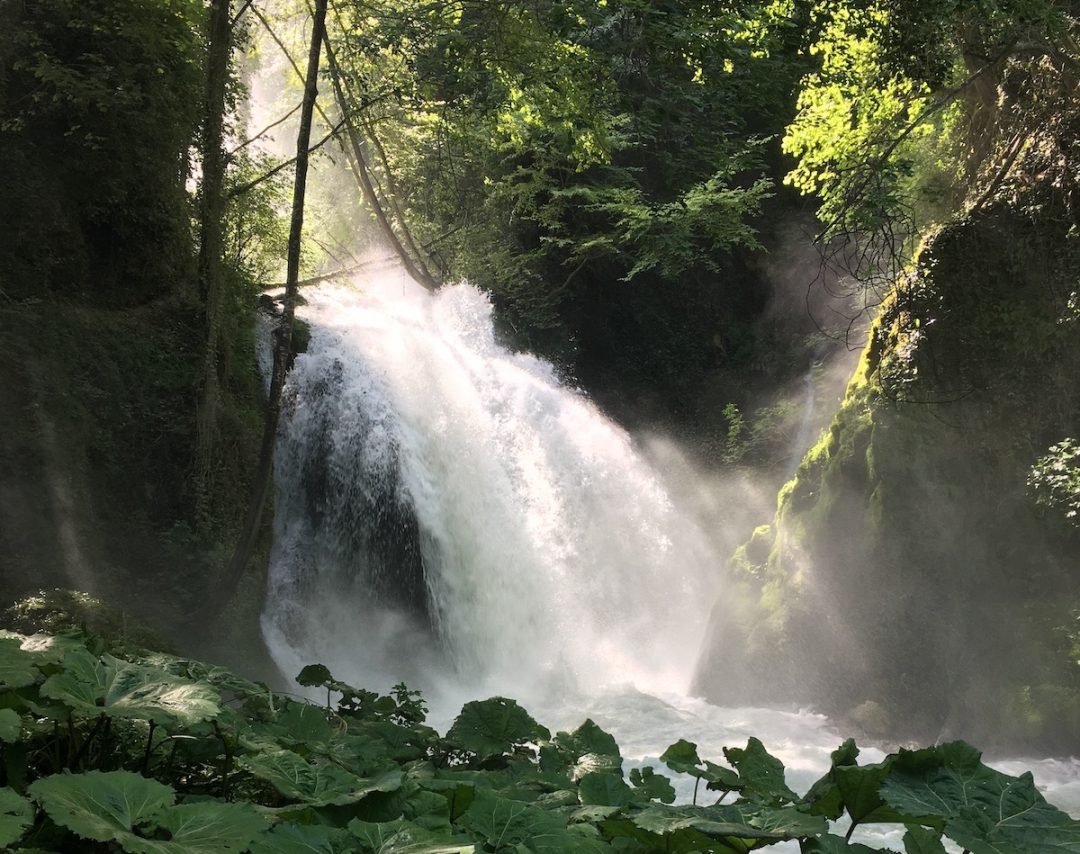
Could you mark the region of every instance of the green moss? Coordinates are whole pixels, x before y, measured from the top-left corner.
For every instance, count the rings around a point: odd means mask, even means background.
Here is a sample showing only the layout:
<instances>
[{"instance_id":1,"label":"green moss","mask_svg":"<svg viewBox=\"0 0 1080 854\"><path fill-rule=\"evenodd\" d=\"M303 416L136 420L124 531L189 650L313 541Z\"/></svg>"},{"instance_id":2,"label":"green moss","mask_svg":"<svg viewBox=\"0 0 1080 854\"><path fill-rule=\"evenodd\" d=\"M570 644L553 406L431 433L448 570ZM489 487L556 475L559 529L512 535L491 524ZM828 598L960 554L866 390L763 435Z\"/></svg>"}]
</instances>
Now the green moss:
<instances>
[{"instance_id":1,"label":"green moss","mask_svg":"<svg viewBox=\"0 0 1080 854\"><path fill-rule=\"evenodd\" d=\"M732 561L762 578L752 646L761 656L747 665L749 672L775 674L754 701L785 701L796 695L843 715L869 701L890 710L904 737L938 737L943 728L993 742L1004 731L1029 744L1080 734L1080 719L1072 710L1080 697L1080 673L1058 630L1080 604L1074 581L1080 573L1080 547L1072 530L1040 515L1024 485L1033 462L1080 421L1080 338L1063 322L1080 258L1059 207L1045 205L1037 217L1003 206L941 231L927 244L914 273L885 301L834 421L779 493L769 552L762 572L757 532ZM994 698L1019 697L1029 684L1027 706ZM779 649L791 660L776 661Z\"/></svg>"},{"instance_id":2,"label":"green moss","mask_svg":"<svg viewBox=\"0 0 1080 854\"><path fill-rule=\"evenodd\" d=\"M255 366L253 339L240 316L225 371L218 416L223 441L215 468L211 498L212 524L202 529L194 525L191 485L195 443L195 412L202 361L198 315L182 302L164 301L137 308L122 309L61 300L0 306L0 451L8 497L0 521L0 601L9 601L47 586L80 589L114 603L127 614L137 614L167 635L174 629L191 635L190 621L231 547L247 502L249 484L259 447L263 414L262 393ZM244 620L246 633L257 638L257 620Z\"/></svg>"}]
</instances>

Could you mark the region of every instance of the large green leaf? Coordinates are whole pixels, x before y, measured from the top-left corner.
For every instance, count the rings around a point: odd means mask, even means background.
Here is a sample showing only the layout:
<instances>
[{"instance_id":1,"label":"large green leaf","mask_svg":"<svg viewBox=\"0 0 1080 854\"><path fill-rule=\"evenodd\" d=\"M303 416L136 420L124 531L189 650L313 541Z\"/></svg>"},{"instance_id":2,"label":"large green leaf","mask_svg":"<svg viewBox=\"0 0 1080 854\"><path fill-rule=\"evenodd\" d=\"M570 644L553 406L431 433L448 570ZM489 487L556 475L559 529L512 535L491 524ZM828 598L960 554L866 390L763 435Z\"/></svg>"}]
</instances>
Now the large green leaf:
<instances>
[{"instance_id":1,"label":"large green leaf","mask_svg":"<svg viewBox=\"0 0 1080 854\"><path fill-rule=\"evenodd\" d=\"M586 719L578 728L571 733L559 733L556 740L560 746L572 750L579 756L587 754L592 754L621 757L620 749L614 737L600 727L591 719Z\"/></svg>"},{"instance_id":2,"label":"large green leaf","mask_svg":"<svg viewBox=\"0 0 1080 854\"><path fill-rule=\"evenodd\" d=\"M550 740L550 732L534 720L516 701L500 697L495 697L487 700L470 702L466 704L446 735L447 740L464 748L482 758L510 753L517 747L527 743Z\"/></svg>"},{"instance_id":3,"label":"large green leaf","mask_svg":"<svg viewBox=\"0 0 1080 854\"><path fill-rule=\"evenodd\" d=\"M579 796L581 804L586 805L612 806L616 807L625 806L635 801L635 793L624 781L620 776L610 773L594 773L585 774L579 782Z\"/></svg>"},{"instance_id":4,"label":"large green leaf","mask_svg":"<svg viewBox=\"0 0 1080 854\"><path fill-rule=\"evenodd\" d=\"M823 817L811 816L792 807L764 807L748 804L730 804L704 807L683 806L675 807L653 805L632 817L634 824L647 831L663 835L687 828L691 828L714 839L729 837L739 839L779 841L823 834L827 827Z\"/></svg>"},{"instance_id":5,"label":"large green leaf","mask_svg":"<svg viewBox=\"0 0 1080 854\"><path fill-rule=\"evenodd\" d=\"M21 732L22 722L20 715L10 708L0 709L0 741L8 743L13 743L18 741Z\"/></svg>"},{"instance_id":6,"label":"large green leaf","mask_svg":"<svg viewBox=\"0 0 1080 854\"><path fill-rule=\"evenodd\" d=\"M220 692L243 698L259 697L266 698L271 696L267 686L242 677L223 667L191 659L159 653L154 653L137 658L137 663L153 668L163 670L172 675L177 676L193 681L208 683Z\"/></svg>"},{"instance_id":7,"label":"large green leaf","mask_svg":"<svg viewBox=\"0 0 1080 854\"><path fill-rule=\"evenodd\" d=\"M786 785L784 767L780 760L770 755L758 739L751 737L745 749L733 748L724 748L725 757L738 772L741 786L740 793L741 797L751 801L776 805L794 802L798 796Z\"/></svg>"},{"instance_id":8,"label":"large green leaf","mask_svg":"<svg viewBox=\"0 0 1080 854\"><path fill-rule=\"evenodd\" d=\"M831 767L828 773L814 783L801 802L810 806L812 814L823 815L832 820L838 819L844 810L843 798L836 782L836 768L856 765L860 750L852 739L847 739L839 748L831 753Z\"/></svg>"},{"instance_id":9,"label":"large green leaf","mask_svg":"<svg viewBox=\"0 0 1080 854\"><path fill-rule=\"evenodd\" d=\"M253 843L251 847L251 854L355 854L357 847L355 838L344 828L318 824L303 824L295 822L286 822L276 826Z\"/></svg>"},{"instance_id":10,"label":"large green leaf","mask_svg":"<svg viewBox=\"0 0 1080 854\"><path fill-rule=\"evenodd\" d=\"M30 785L28 792L54 822L85 838L101 842L116 841L123 843L133 838L136 827L155 823L173 803L176 794L170 787L128 771L92 772L82 774L61 774L43 778Z\"/></svg>"},{"instance_id":11,"label":"large green leaf","mask_svg":"<svg viewBox=\"0 0 1080 854\"><path fill-rule=\"evenodd\" d=\"M891 771L891 760L886 762L861 766L839 766L833 769L835 782L843 805L853 820L858 823L891 822L902 822L910 819L902 815L886 804L880 795L881 785Z\"/></svg>"},{"instance_id":12,"label":"large green leaf","mask_svg":"<svg viewBox=\"0 0 1080 854\"><path fill-rule=\"evenodd\" d=\"M35 664L40 665L59 663L67 651L85 646L85 637L80 633L75 633L51 635L44 634L24 635L6 630L0 630L0 638L17 641L22 650L32 656Z\"/></svg>"},{"instance_id":13,"label":"large green leaf","mask_svg":"<svg viewBox=\"0 0 1080 854\"><path fill-rule=\"evenodd\" d=\"M475 851L475 846L471 843L455 841L447 834L435 833L406 820L378 823L353 820L348 825L349 832L359 839L364 851L376 854L470 854Z\"/></svg>"},{"instance_id":14,"label":"large green leaf","mask_svg":"<svg viewBox=\"0 0 1080 854\"><path fill-rule=\"evenodd\" d=\"M0 689L14 689L31 685L35 682L38 677L34 656L29 652L22 649L22 641L16 637L5 637L0 639Z\"/></svg>"},{"instance_id":15,"label":"large green leaf","mask_svg":"<svg viewBox=\"0 0 1080 854\"><path fill-rule=\"evenodd\" d=\"M907 830L903 838L906 854L945 854L945 850L938 831L912 824Z\"/></svg>"},{"instance_id":16,"label":"large green leaf","mask_svg":"<svg viewBox=\"0 0 1080 854\"><path fill-rule=\"evenodd\" d=\"M165 725L189 725L216 718L221 712L220 699L216 691L208 685L181 679L163 670L125 662L108 655L98 658L84 648L69 650L65 655L63 672L50 676L40 688L41 696L61 701L76 711L88 715L105 714L112 717L148 720Z\"/></svg>"},{"instance_id":17,"label":"large green leaf","mask_svg":"<svg viewBox=\"0 0 1080 854\"><path fill-rule=\"evenodd\" d=\"M499 797L489 791L477 790L474 800L458 822L459 827L475 835L498 850L524 842L536 851L535 844L538 840L559 839L566 835L566 821L555 814L521 802Z\"/></svg>"},{"instance_id":18,"label":"large green leaf","mask_svg":"<svg viewBox=\"0 0 1080 854\"><path fill-rule=\"evenodd\" d=\"M269 730L277 734L278 738L295 744L316 745L326 745L342 732L328 721L326 709L312 704L289 701L280 710Z\"/></svg>"},{"instance_id":19,"label":"large green leaf","mask_svg":"<svg viewBox=\"0 0 1080 854\"><path fill-rule=\"evenodd\" d=\"M727 791L737 791L743 787L737 772L708 761L701 760L698 755L696 744L682 739L668 747L660 757L660 760L677 773L684 773L706 781L709 789Z\"/></svg>"},{"instance_id":20,"label":"large green leaf","mask_svg":"<svg viewBox=\"0 0 1080 854\"><path fill-rule=\"evenodd\" d=\"M874 849L862 844L846 841L843 837L828 834L806 840L801 845L801 854L883 854L887 849Z\"/></svg>"},{"instance_id":21,"label":"large green leaf","mask_svg":"<svg viewBox=\"0 0 1080 854\"><path fill-rule=\"evenodd\" d=\"M333 677L328 668L321 664L312 664L304 667L296 678L296 682L302 686L307 687L320 687L324 686L332 681Z\"/></svg>"},{"instance_id":22,"label":"large green leaf","mask_svg":"<svg viewBox=\"0 0 1080 854\"><path fill-rule=\"evenodd\" d=\"M0 847L5 847L14 843L20 838L33 820L34 814L34 809L31 803L9 787L0 788Z\"/></svg>"},{"instance_id":23,"label":"large green leaf","mask_svg":"<svg viewBox=\"0 0 1080 854\"><path fill-rule=\"evenodd\" d=\"M737 847L730 845L725 841L718 840L691 828L682 828L666 834L659 834L644 829L635 824L631 819L623 817L614 817L601 821L601 829L605 837L613 840L612 848L637 852L664 852L664 854L688 854L688 852L709 852L709 854L745 854L749 846L736 839Z\"/></svg>"},{"instance_id":24,"label":"large green leaf","mask_svg":"<svg viewBox=\"0 0 1080 854\"><path fill-rule=\"evenodd\" d=\"M666 804L672 804L676 797L676 793L668 778L662 775L656 774L651 766L631 769L629 776L631 782L640 793L650 800L658 800Z\"/></svg>"},{"instance_id":25,"label":"large green leaf","mask_svg":"<svg viewBox=\"0 0 1080 854\"><path fill-rule=\"evenodd\" d=\"M293 822L287 822L278 825L251 844L251 854L350 854L356 850L355 840L343 829L319 825L304 825Z\"/></svg>"},{"instance_id":26,"label":"large green leaf","mask_svg":"<svg viewBox=\"0 0 1080 854\"><path fill-rule=\"evenodd\" d=\"M257 777L271 784L285 797L312 805L343 805L357 802L373 792L391 792L401 788L403 778L401 770L393 770L373 779L362 779L337 766L326 763L312 763L290 750L275 750L241 757L239 763Z\"/></svg>"},{"instance_id":27,"label":"large green leaf","mask_svg":"<svg viewBox=\"0 0 1080 854\"><path fill-rule=\"evenodd\" d=\"M544 771L563 772L576 781L590 772L610 772L621 773L622 759L616 740L589 718L584 723L571 733L559 732L550 744L544 745L540 752L540 766Z\"/></svg>"},{"instance_id":28,"label":"large green leaf","mask_svg":"<svg viewBox=\"0 0 1080 854\"><path fill-rule=\"evenodd\" d=\"M1080 852L1080 823L1046 802L1035 786L1030 772L1015 779L985 766L978 751L963 742L954 742L918 751L901 751L895 759L892 771L882 787L882 797L894 808L909 815L940 816L945 819L944 834L973 854L1050 854L1054 852Z\"/></svg>"},{"instance_id":29,"label":"large green leaf","mask_svg":"<svg viewBox=\"0 0 1080 854\"><path fill-rule=\"evenodd\" d=\"M200 802L171 807L155 823L171 835L168 841L127 837L120 839L123 848L133 854L233 854L244 850L266 830L266 822L249 803Z\"/></svg>"}]
</instances>

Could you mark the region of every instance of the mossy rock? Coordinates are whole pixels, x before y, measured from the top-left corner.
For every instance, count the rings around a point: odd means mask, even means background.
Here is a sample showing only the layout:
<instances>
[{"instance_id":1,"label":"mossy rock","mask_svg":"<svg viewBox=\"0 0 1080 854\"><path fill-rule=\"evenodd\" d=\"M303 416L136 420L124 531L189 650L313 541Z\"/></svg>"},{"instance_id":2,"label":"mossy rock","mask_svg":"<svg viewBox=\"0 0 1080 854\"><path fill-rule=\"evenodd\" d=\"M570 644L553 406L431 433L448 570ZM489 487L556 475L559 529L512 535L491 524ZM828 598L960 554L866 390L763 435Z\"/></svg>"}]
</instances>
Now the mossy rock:
<instances>
[{"instance_id":1,"label":"mossy rock","mask_svg":"<svg viewBox=\"0 0 1080 854\"><path fill-rule=\"evenodd\" d=\"M853 709L887 708L891 738L964 737L991 744L1013 739L1011 746L1038 746L1080 735L1080 718L1070 711L1080 696L1080 668L1060 639L1079 605L1080 539L1077 531L1036 505L1026 487L1029 469L1049 446L1080 429L1080 336L1066 318L1080 263L1080 241L1069 238L1069 220L1052 197L1039 207L999 205L941 231L927 242L915 269L884 303L839 413L780 494L765 561L761 528L728 564L740 585L757 584L757 601L718 615L729 627L713 627L714 642L703 658L697 687L718 700L734 691L746 702L801 702L850 719ZM1018 696L1029 685L1027 705L1001 699Z\"/></svg>"}]
</instances>

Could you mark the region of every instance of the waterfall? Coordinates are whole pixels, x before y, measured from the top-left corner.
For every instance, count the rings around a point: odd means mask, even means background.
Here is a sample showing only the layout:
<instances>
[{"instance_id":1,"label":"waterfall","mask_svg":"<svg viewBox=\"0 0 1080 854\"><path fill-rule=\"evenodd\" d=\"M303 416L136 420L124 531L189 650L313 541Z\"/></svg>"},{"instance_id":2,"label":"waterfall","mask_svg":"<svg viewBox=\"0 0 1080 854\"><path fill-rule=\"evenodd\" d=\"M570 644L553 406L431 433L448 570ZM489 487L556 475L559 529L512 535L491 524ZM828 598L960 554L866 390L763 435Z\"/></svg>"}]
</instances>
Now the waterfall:
<instances>
[{"instance_id":1,"label":"waterfall","mask_svg":"<svg viewBox=\"0 0 1080 854\"><path fill-rule=\"evenodd\" d=\"M656 464L547 362L502 347L493 328L491 302L476 289L463 283L431 295L402 276L387 272L377 280L311 290L301 314L313 331L308 351L297 358L287 384L277 456L274 537L263 629L269 650L288 678L307 663L322 662L340 679L383 691L399 680L422 689L433 706L432 724L445 729L463 701L499 693L515 697L552 729L575 727L588 715L616 736L628 768L656 762L664 748L682 736L697 743L702 756L719 759L723 747L756 735L787 765L789 785L802 792L829 766L829 753L842 739L825 718L805 711L714 706L686 695L726 555L680 492L664 485L673 461ZM1080 815L1080 768L1075 760L1028 760L1052 801ZM855 834L862 843L901 847L899 835L867 825ZM689 775L674 775L679 798L690 800L695 786ZM863 760L878 761L884 753L868 747Z\"/></svg>"},{"instance_id":2,"label":"waterfall","mask_svg":"<svg viewBox=\"0 0 1080 854\"><path fill-rule=\"evenodd\" d=\"M656 691L685 691L704 632L723 560L700 527L676 507L662 480L626 434L543 360L507 349L497 341L489 299L467 283L445 288L433 296L399 274L383 273L378 280L312 290L301 313L313 330L308 351L297 358L288 382L276 463L275 531L264 632L272 653L288 676L306 662L322 661L340 678L383 689L399 678L430 691L446 683L502 693L625 684Z\"/></svg>"}]
</instances>

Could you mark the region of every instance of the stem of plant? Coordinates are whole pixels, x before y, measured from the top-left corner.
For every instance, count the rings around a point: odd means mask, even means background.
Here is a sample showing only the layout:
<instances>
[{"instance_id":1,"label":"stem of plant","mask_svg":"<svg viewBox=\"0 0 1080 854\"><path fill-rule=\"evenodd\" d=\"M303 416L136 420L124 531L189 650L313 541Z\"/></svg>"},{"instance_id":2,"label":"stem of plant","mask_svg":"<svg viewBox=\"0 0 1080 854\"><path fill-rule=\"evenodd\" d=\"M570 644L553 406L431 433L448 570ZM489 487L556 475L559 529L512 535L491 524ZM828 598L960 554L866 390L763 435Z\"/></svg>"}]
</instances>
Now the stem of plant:
<instances>
[{"instance_id":1,"label":"stem of plant","mask_svg":"<svg viewBox=\"0 0 1080 854\"><path fill-rule=\"evenodd\" d=\"M149 726L149 730L142 765L142 772L144 775L148 774L149 769L149 765L152 748L153 737L156 726L155 721L150 721Z\"/></svg>"},{"instance_id":2,"label":"stem of plant","mask_svg":"<svg viewBox=\"0 0 1080 854\"><path fill-rule=\"evenodd\" d=\"M73 767L77 770L77 766L88 751L91 744L94 740L100 730L106 719L106 717L103 713L99 718L91 732L87 734L73 761ZM70 717L69 719L69 730L71 726Z\"/></svg>"},{"instance_id":3,"label":"stem of plant","mask_svg":"<svg viewBox=\"0 0 1080 854\"><path fill-rule=\"evenodd\" d=\"M700 782L700 776L695 779L695 784L693 798L693 805L696 806L696 802L698 794L698 789Z\"/></svg>"},{"instance_id":4,"label":"stem of plant","mask_svg":"<svg viewBox=\"0 0 1080 854\"><path fill-rule=\"evenodd\" d=\"M845 836L845 841L850 841L853 833L858 823L857 821L853 820Z\"/></svg>"},{"instance_id":5,"label":"stem of plant","mask_svg":"<svg viewBox=\"0 0 1080 854\"><path fill-rule=\"evenodd\" d=\"M179 741L174 739L172 745L166 764L165 773L166 779L171 779L176 754L179 743Z\"/></svg>"}]
</instances>

